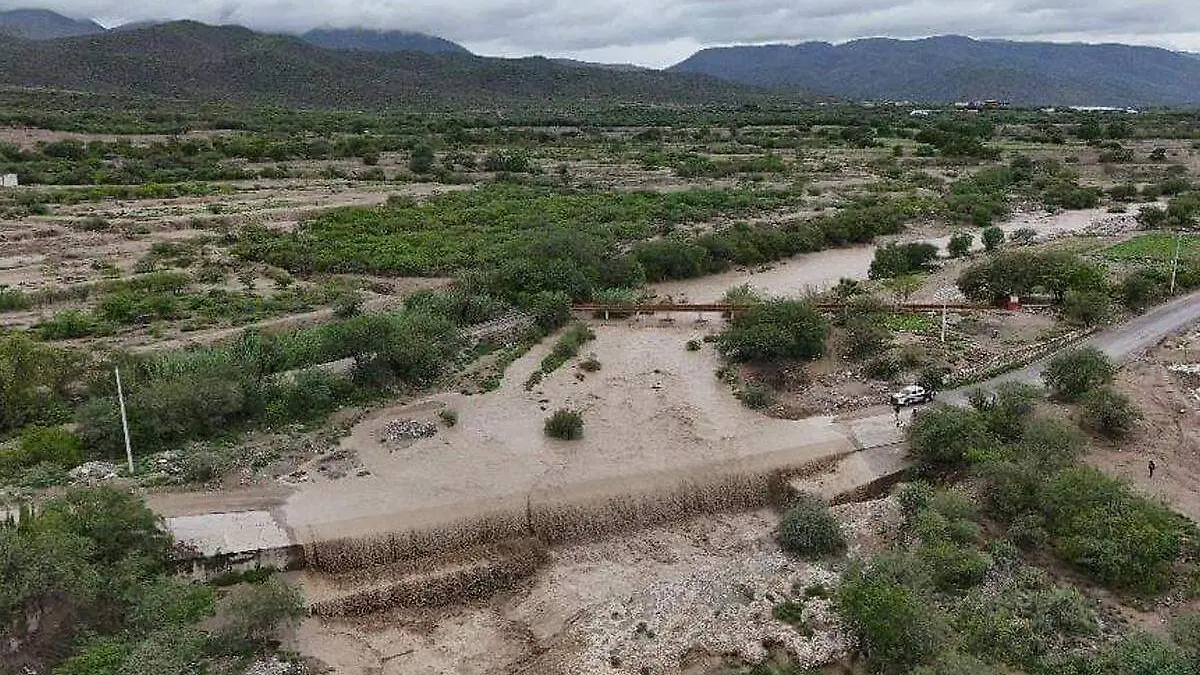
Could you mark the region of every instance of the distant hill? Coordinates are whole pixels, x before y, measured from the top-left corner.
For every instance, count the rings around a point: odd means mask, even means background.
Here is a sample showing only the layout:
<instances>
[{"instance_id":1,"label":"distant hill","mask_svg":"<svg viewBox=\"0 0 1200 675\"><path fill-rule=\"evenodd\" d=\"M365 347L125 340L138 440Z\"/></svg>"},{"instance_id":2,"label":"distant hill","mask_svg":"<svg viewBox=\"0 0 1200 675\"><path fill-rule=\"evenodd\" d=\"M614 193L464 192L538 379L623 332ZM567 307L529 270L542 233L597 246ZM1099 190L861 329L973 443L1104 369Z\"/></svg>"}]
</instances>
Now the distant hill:
<instances>
[{"instance_id":1,"label":"distant hill","mask_svg":"<svg viewBox=\"0 0 1200 675\"><path fill-rule=\"evenodd\" d=\"M396 31L386 31L356 28L354 29L315 29L300 35L301 39L309 43L323 48L337 50L353 50L377 52L415 51L433 54L442 53L472 54L466 48L454 42L438 37L416 32Z\"/></svg>"},{"instance_id":2,"label":"distant hill","mask_svg":"<svg viewBox=\"0 0 1200 675\"><path fill-rule=\"evenodd\" d=\"M766 95L759 90L706 76L652 71L624 72L557 65L544 58L496 59L457 54L427 54L409 51L387 53L325 50L291 36L258 34L242 27L214 27L192 22L174 22L146 28L40 42L0 39L0 85L53 88L103 93L166 96L180 99L348 108L493 108L507 105L593 102L597 104L739 104L766 100Z\"/></svg>"},{"instance_id":3,"label":"distant hill","mask_svg":"<svg viewBox=\"0 0 1200 675\"><path fill-rule=\"evenodd\" d=\"M17 9L0 12L0 33L11 35L31 40L47 40L66 37L103 33L107 29L93 21L72 19L52 11L40 9Z\"/></svg>"},{"instance_id":4,"label":"distant hill","mask_svg":"<svg viewBox=\"0 0 1200 675\"><path fill-rule=\"evenodd\" d=\"M620 72L630 72L647 71L652 69L632 64L618 64L583 61L565 58L552 58L551 61L557 64L570 67L591 68L595 68L615 71Z\"/></svg>"},{"instance_id":5,"label":"distant hill","mask_svg":"<svg viewBox=\"0 0 1200 675\"><path fill-rule=\"evenodd\" d=\"M786 45L748 46L705 49L669 69L673 72L702 73L745 84L806 90L818 94L853 99L945 102L997 99L1024 105L1136 106L1200 104L1200 59L1158 48L1109 44L1098 45L978 40L953 35L918 40L864 39L837 45L821 42Z\"/></svg>"}]
</instances>

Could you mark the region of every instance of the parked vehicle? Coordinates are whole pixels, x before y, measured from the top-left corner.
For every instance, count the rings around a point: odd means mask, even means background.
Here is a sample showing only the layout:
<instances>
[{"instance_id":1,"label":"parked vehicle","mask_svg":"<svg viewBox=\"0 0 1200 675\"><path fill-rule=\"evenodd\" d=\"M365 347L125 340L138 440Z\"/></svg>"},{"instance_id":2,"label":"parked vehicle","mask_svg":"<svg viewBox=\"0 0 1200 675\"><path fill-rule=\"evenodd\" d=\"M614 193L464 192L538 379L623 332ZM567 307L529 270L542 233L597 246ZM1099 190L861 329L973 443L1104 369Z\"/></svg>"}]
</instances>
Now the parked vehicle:
<instances>
[{"instance_id":1,"label":"parked vehicle","mask_svg":"<svg viewBox=\"0 0 1200 675\"><path fill-rule=\"evenodd\" d=\"M911 385L905 387L899 391L891 394L890 399L892 404L898 406L914 405L928 402L934 399L936 392L924 388L916 385Z\"/></svg>"}]
</instances>

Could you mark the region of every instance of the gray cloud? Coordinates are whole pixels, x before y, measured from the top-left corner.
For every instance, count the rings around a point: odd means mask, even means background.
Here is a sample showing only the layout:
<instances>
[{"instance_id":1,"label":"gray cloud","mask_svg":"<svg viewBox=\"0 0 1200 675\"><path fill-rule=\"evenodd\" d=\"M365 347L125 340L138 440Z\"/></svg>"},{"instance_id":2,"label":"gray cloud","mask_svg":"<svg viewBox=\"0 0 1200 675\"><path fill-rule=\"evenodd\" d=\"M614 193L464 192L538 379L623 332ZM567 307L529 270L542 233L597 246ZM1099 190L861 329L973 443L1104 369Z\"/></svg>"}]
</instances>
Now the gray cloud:
<instances>
[{"instance_id":1,"label":"gray cloud","mask_svg":"<svg viewBox=\"0 0 1200 675\"><path fill-rule=\"evenodd\" d=\"M237 23L261 30L297 32L318 26L363 26L423 31L457 40L482 53L510 56L539 53L590 58L608 55L658 66L682 58L698 46L812 40L839 41L868 36L917 37L953 33L984 37L1086 41L1124 41L1200 50L1200 14L1193 0L1155 0L1152 7L1123 0L1093 0L1084 7L1076 0L743 0L367 0L0 0L0 8L39 5L73 16L95 18L107 24L129 21L187 18L213 23Z\"/></svg>"}]
</instances>

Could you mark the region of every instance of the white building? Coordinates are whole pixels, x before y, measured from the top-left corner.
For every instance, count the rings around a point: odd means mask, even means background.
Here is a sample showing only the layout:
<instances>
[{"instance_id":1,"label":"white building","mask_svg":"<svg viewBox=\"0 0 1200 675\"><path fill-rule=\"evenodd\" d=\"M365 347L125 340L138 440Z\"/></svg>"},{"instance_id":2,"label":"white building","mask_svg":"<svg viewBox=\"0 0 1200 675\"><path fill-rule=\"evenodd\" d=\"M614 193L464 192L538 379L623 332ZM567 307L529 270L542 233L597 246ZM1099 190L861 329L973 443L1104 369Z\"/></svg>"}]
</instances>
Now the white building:
<instances>
[{"instance_id":1,"label":"white building","mask_svg":"<svg viewBox=\"0 0 1200 675\"><path fill-rule=\"evenodd\" d=\"M0 180L0 187L10 188L11 187L17 187L19 184L17 174L4 174Z\"/></svg>"}]
</instances>

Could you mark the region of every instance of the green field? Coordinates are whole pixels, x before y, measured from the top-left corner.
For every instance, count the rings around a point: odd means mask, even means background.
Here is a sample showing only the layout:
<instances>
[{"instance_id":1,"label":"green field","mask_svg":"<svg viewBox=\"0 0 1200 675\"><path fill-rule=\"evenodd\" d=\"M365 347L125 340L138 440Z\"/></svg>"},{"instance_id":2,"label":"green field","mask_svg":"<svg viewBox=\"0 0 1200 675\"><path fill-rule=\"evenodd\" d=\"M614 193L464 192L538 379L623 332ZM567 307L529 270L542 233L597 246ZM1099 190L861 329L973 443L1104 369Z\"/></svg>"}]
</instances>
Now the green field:
<instances>
[{"instance_id":1,"label":"green field","mask_svg":"<svg viewBox=\"0 0 1200 675\"><path fill-rule=\"evenodd\" d=\"M1106 258L1114 260L1137 260L1141 259L1160 260L1167 260L1173 256L1175 244L1175 236L1168 234L1145 234L1133 239L1101 250L1099 254ZM1180 258L1195 258L1200 257L1200 235L1182 235L1180 243Z\"/></svg>"}]
</instances>

